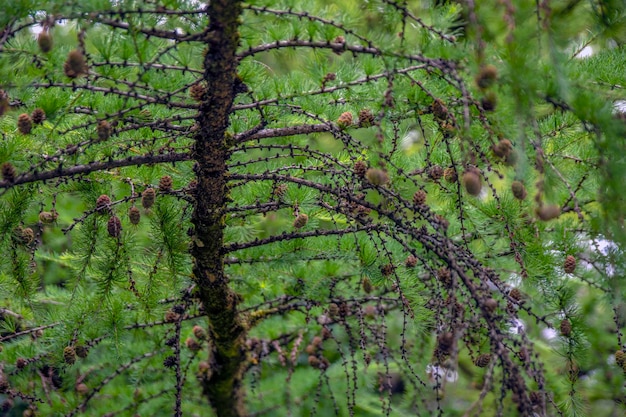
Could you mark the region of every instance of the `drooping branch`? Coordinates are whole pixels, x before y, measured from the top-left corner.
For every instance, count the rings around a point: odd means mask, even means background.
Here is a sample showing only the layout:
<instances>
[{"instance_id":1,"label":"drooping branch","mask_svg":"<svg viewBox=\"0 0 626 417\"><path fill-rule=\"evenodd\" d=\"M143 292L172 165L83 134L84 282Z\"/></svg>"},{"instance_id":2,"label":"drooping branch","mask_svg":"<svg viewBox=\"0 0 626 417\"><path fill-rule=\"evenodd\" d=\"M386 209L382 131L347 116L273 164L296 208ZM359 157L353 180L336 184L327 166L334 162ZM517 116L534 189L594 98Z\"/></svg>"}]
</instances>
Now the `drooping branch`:
<instances>
[{"instance_id":1,"label":"drooping branch","mask_svg":"<svg viewBox=\"0 0 626 417\"><path fill-rule=\"evenodd\" d=\"M487 282L498 283L500 278L491 270L485 267L471 252L452 241L446 234L438 231L437 221L428 208L410 207L407 202L383 187L377 187L379 192L389 198L397 199L404 208L422 216L435 227L435 233L430 233L424 228L419 228L409 222L404 214L406 210L398 210L390 211L364 200L358 200L348 195L343 195L341 190L301 178L274 174L268 175L240 174L232 174L230 179L235 180L245 179L270 180L284 182L291 182L316 189L322 192L360 204L370 209L378 211L380 217L391 223L385 225L386 232L393 240L403 235L420 243L427 251L431 253L459 277L463 286L468 292L479 311L486 325L493 352L498 355L506 374L507 383L520 400L518 406L522 412L528 413L532 408L527 392L525 381L520 377L521 372L520 368L510 357L511 352L506 343L506 337L500 330L500 320L486 301L490 298ZM233 245L234 249L239 249L238 245ZM250 246L256 246L254 241Z\"/></svg>"}]
</instances>

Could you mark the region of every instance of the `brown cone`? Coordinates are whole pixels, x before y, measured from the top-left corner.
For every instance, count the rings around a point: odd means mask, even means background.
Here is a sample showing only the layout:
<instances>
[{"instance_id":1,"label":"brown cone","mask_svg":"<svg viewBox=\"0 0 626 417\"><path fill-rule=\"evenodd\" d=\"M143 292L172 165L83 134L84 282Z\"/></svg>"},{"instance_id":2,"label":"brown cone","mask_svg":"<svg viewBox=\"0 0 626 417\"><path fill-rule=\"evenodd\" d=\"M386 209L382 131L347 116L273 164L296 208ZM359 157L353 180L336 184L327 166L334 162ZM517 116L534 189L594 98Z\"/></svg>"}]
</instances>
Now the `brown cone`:
<instances>
[{"instance_id":1,"label":"brown cone","mask_svg":"<svg viewBox=\"0 0 626 417\"><path fill-rule=\"evenodd\" d=\"M482 184L480 176L477 172L479 170L473 169L468 169L463 175L462 182L468 194L475 196L479 195L482 189Z\"/></svg>"}]
</instances>

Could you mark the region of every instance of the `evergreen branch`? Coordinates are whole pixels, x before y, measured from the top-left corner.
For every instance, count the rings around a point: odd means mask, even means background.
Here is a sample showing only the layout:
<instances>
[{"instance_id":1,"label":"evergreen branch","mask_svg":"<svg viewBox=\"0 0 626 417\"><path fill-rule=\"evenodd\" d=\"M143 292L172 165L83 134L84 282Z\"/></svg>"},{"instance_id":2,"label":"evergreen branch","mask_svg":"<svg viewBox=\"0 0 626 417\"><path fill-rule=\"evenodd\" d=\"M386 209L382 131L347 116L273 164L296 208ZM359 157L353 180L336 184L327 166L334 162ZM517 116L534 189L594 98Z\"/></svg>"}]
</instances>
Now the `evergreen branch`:
<instances>
[{"instance_id":1,"label":"evergreen branch","mask_svg":"<svg viewBox=\"0 0 626 417\"><path fill-rule=\"evenodd\" d=\"M394 1L387 0L383 0L383 2L389 5L402 12L402 15L408 17L418 25L429 32L431 32L441 39L450 43L456 42L456 37L447 35L432 26L425 24L423 20L419 18L409 11L405 3L402 5Z\"/></svg>"},{"instance_id":2,"label":"evergreen branch","mask_svg":"<svg viewBox=\"0 0 626 417\"><path fill-rule=\"evenodd\" d=\"M249 109L278 103L281 101L288 101L295 98L325 94L349 89L355 86L359 86L371 82L386 79L393 74L407 74L413 71L428 68L424 65L413 65L405 68L395 69L390 69L382 73L371 75L351 81L339 84L335 86L329 87L325 85L320 89L306 91L295 94L284 96L283 97L261 100L251 103L233 105L233 111ZM416 81L420 85L423 83Z\"/></svg>"},{"instance_id":3,"label":"evergreen branch","mask_svg":"<svg viewBox=\"0 0 626 417\"><path fill-rule=\"evenodd\" d=\"M106 95L115 95L123 98L140 100L150 104L161 104L166 105L171 108L190 109L197 109L198 105L179 102L172 102L170 99L173 94L169 93L164 97L160 96L154 97L137 93L133 91L126 91L115 89L112 87L100 87L89 84L77 84L74 82L70 84L54 82L51 81L47 83L42 83L36 82L31 84L31 87L36 88L41 88L46 89L55 87L74 91L79 90L83 90Z\"/></svg>"},{"instance_id":4,"label":"evergreen branch","mask_svg":"<svg viewBox=\"0 0 626 417\"><path fill-rule=\"evenodd\" d=\"M111 374L105 378L87 394L86 398L77 406L64 417L72 417L82 410L84 410L89 401L112 380L123 373L137 363L145 359L147 359L160 354L165 351L165 349L161 349L154 352L147 352L132 359L128 362L120 366Z\"/></svg>"},{"instance_id":5,"label":"evergreen branch","mask_svg":"<svg viewBox=\"0 0 626 417\"><path fill-rule=\"evenodd\" d=\"M144 69L153 69L167 72L172 71L176 71L187 72L202 75L203 71L186 67L157 63L148 63L120 62L106 61L108 62L92 62L89 64L93 67L117 67L121 68L136 67L140 67Z\"/></svg>"},{"instance_id":6,"label":"evergreen branch","mask_svg":"<svg viewBox=\"0 0 626 417\"><path fill-rule=\"evenodd\" d=\"M120 414L129 415L126 413L132 410L136 410L139 404L146 403L150 402L150 401L163 396L173 390L171 388L161 389L160 391L140 399L134 401L129 405L119 410L107 413L107 417L113 417Z\"/></svg>"},{"instance_id":7,"label":"evergreen branch","mask_svg":"<svg viewBox=\"0 0 626 417\"><path fill-rule=\"evenodd\" d=\"M285 204L280 202L269 202L266 203L251 205L232 207L227 208L225 212L232 213L236 213L249 211L253 211L256 213L265 213L270 211L274 211L284 207L289 207Z\"/></svg>"},{"instance_id":8,"label":"evergreen branch","mask_svg":"<svg viewBox=\"0 0 626 417\"><path fill-rule=\"evenodd\" d=\"M301 238L314 237L337 235L341 235L361 232L365 231L367 232L383 228L383 226L370 224L365 226L357 227L348 227L344 229L336 230L317 230L305 232L286 232L280 235L273 236L263 239L256 239L255 241L243 243L236 243L224 246L223 253L228 253L244 249L266 245L271 243L280 242Z\"/></svg>"},{"instance_id":9,"label":"evergreen branch","mask_svg":"<svg viewBox=\"0 0 626 417\"><path fill-rule=\"evenodd\" d=\"M11 334L6 336L0 337L0 342L4 342L12 339L27 335L30 335L39 331L55 327L61 324L60 322L56 322L49 324L31 328L26 330Z\"/></svg>"},{"instance_id":10,"label":"evergreen branch","mask_svg":"<svg viewBox=\"0 0 626 417\"><path fill-rule=\"evenodd\" d=\"M347 44L345 41L341 42L333 41L318 41L298 39L291 39L289 40L276 41L272 43L260 45L255 47L250 47L245 51L238 53L237 56L240 60L263 52L267 52L275 49L296 48L330 49L336 54L340 54L344 52L350 52L355 55L362 54L376 56L386 56L404 59L414 62L420 62L434 68L439 69L445 72L455 67L453 62L442 59L430 59L421 55L409 54L406 55L399 53L386 52L376 47Z\"/></svg>"},{"instance_id":11,"label":"evergreen branch","mask_svg":"<svg viewBox=\"0 0 626 417\"><path fill-rule=\"evenodd\" d=\"M286 258L289 259L289 255L277 255L279 256L269 257L262 256L258 258L248 259L243 259L231 256L225 259L224 262L226 265L249 264L258 263L279 262ZM334 260L345 259L347 255L338 255L320 254L320 255L298 258L299 259L305 261L319 261Z\"/></svg>"},{"instance_id":12,"label":"evergreen branch","mask_svg":"<svg viewBox=\"0 0 626 417\"><path fill-rule=\"evenodd\" d=\"M320 161L326 165L330 162L343 169L348 169L347 166L331 154L315 150L307 146L304 147L292 144L283 145L271 144L245 145L233 149L233 153L243 153L249 150L259 149L262 150L278 150L283 151L272 157L261 157L251 160L237 162L229 165L229 168L260 162L267 162L269 159L292 158L297 155L301 155L314 158ZM297 150L301 154L296 154ZM266 170L266 174L270 172Z\"/></svg>"},{"instance_id":13,"label":"evergreen branch","mask_svg":"<svg viewBox=\"0 0 626 417\"><path fill-rule=\"evenodd\" d=\"M278 17L289 16L295 17L300 20L305 19L314 22L318 22L324 25L334 27L340 30L344 33L353 36L363 42L369 47L373 47L371 40L358 34L354 31L347 28L343 25L332 20L326 19L313 15L306 11L302 11L300 12L289 9L285 10L271 9L265 6L261 7L250 5L245 5L243 9L248 9L253 11L256 13L267 13L272 14Z\"/></svg>"},{"instance_id":14,"label":"evergreen branch","mask_svg":"<svg viewBox=\"0 0 626 417\"><path fill-rule=\"evenodd\" d=\"M306 299L299 301L295 297L292 299L286 299L287 303L277 303L278 299L262 304L268 304L271 306L264 309L259 305L242 310L242 312L249 312L248 316L250 327L254 327L263 320L270 318L276 315L284 316L284 313L289 312L303 310L302 312L306 314L309 309L313 306L320 306L323 304L318 301L310 299ZM347 303L348 307L359 307L368 302L374 302L379 303L384 302L391 303L393 306L381 306L382 311L389 312L401 304L398 299L384 296L365 296L358 298L350 298L330 299L328 303ZM336 319L326 318L324 322L327 325L339 323L343 318Z\"/></svg>"},{"instance_id":15,"label":"evergreen branch","mask_svg":"<svg viewBox=\"0 0 626 417\"><path fill-rule=\"evenodd\" d=\"M0 308L0 318L5 315L7 315L11 316L16 319L20 320L23 319L23 316L8 309L4 308Z\"/></svg>"},{"instance_id":16,"label":"evergreen branch","mask_svg":"<svg viewBox=\"0 0 626 417\"><path fill-rule=\"evenodd\" d=\"M7 189L18 185L50 180L57 178L70 178L74 176L88 174L94 172L129 166L139 166L151 164L179 162L184 161L188 161L190 157L189 153L170 153L159 155L146 155L134 157L128 157L124 159L116 160L111 160L104 162L95 162L63 168L63 164L61 162L58 168L53 170L23 174L17 176L14 181L10 181L4 180L0 181L0 188Z\"/></svg>"},{"instance_id":17,"label":"evergreen branch","mask_svg":"<svg viewBox=\"0 0 626 417\"><path fill-rule=\"evenodd\" d=\"M175 41L180 43L185 42L200 41L205 40L205 36L210 35L206 30L202 32L194 34L180 34L176 31L170 31L154 28L155 27L147 29L142 27L138 28L127 23L125 23L115 19L100 18L97 22L114 28L126 30L128 32L132 32L137 31L147 36L152 37Z\"/></svg>"},{"instance_id":18,"label":"evergreen branch","mask_svg":"<svg viewBox=\"0 0 626 417\"><path fill-rule=\"evenodd\" d=\"M132 157L118 160L112 160L105 162L97 162L65 168L60 164L57 169L29 174L22 174L17 176L13 182L9 182L5 180L0 181L0 188L9 188L17 185L49 180L87 174L94 172L129 166L137 166L170 162L178 162L190 160L190 155L187 153L170 153L162 155L148 155ZM273 137L288 136L324 132L332 129L327 125L319 124L321 125L303 125L284 128L270 129L263 129L255 134L248 136L246 140L254 140ZM234 137L235 141L240 137L246 137L243 133Z\"/></svg>"},{"instance_id":19,"label":"evergreen branch","mask_svg":"<svg viewBox=\"0 0 626 417\"><path fill-rule=\"evenodd\" d=\"M298 125L280 128L262 129L251 134L242 133L234 136L234 143L242 143L247 141L258 140L269 138L273 138L298 135L304 135L314 133L318 133L327 132L334 128L327 124L317 124L309 125L306 124L302 125Z\"/></svg>"},{"instance_id":20,"label":"evergreen branch","mask_svg":"<svg viewBox=\"0 0 626 417\"><path fill-rule=\"evenodd\" d=\"M509 357L506 348L503 344L503 336L496 327L496 321L492 317L492 311L484 305L486 298L481 293L466 273L466 269L457 263L457 259L461 259L463 264L471 268L477 276L484 277L485 281L490 280L494 282L498 280L494 273L485 269L471 254L459 248L451 241L445 238L438 238L409 227L403 226L404 220L399 217L397 212L381 211L383 215L396 224L400 229L420 242L426 248L445 261L456 273L461 278L464 285L469 291L473 300L477 303L488 327L491 342L497 347L497 352L505 364L506 369L516 370L517 366ZM270 175L269 177L274 180L291 181L334 194L338 192L328 187L297 178ZM525 381L511 381L512 387L518 395L524 396L526 391ZM246 179L251 180L255 178L260 179L264 176L246 175L239 175L233 174L230 179ZM530 407L527 395L523 400L523 407ZM380 187L380 191L389 192ZM258 246L254 241L251 245ZM484 282L479 286L485 286ZM364 206L369 203L363 202ZM440 239L443 242L436 242ZM373 207L379 210L381 208Z\"/></svg>"},{"instance_id":21,"label":"evergreen branch","mask_svg":"<svg viewBox=\"0 0 626 417\"><path fill-rule=\"evenodd\" d=\"M206 14L205 8L201 7L197 9L189 10L181 10L180 8L174 9L169 9L165 6L159 5L152 9L142 8L136 8L109 10L101 10L97 12L97 16L103 15L112 16L119 16L120 20L126 15L153 15L176 16L185 16L189 15L191 16L198 15L202 16ZM82 14L64 16L64 18L71 19L84 19L86 14Z\"/></svg>"}]
</instances>

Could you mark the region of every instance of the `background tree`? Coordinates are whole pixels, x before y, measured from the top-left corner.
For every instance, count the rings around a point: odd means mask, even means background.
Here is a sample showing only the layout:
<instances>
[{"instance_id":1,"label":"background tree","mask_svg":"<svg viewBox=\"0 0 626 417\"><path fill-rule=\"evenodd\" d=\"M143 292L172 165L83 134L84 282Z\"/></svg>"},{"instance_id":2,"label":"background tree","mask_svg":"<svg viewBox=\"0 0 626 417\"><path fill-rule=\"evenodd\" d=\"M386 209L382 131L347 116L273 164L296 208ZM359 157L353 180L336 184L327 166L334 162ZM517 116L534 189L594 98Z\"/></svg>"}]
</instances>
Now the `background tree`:
<instances>
[{"instance_id":1,"label":"background tree","mask_svg":"<svg viewBox=\"0 0 626 417\"><path fill-rule=\"evenodd\" d=\"M186 0L107 1L14 3L0 11L0 80L1 245L2 351L0 390L6 415L338 415L621 415L624 411L624 304L623 267L624 117L614 114L614 102L624 99L624 2L424 1L316 2L214 0L205 4ZM587 45L597 48L594 57L577 59Z\"/></svg>"}]
</instances>

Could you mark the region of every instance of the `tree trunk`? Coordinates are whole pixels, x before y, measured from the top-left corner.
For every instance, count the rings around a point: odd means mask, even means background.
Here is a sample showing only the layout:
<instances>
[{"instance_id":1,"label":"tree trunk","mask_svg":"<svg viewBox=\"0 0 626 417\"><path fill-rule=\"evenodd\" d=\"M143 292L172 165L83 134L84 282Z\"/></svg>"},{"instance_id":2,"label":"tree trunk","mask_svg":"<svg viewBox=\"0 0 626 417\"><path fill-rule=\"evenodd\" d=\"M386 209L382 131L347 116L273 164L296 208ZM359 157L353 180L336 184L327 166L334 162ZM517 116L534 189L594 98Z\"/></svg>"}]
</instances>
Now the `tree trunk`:
<instances>
[{"instance_id":1,"label":"tree trunk","mask_svg":"<svg viewBox=\"0 0 626 417\"><path fill-rule=\"evenodd\" d=\"M199 126L193 153L196 164L194 169L197 176L196 203L192 218L195 229L191 253L194 259L193 271L198 290L197 294L201 301L209 321L210 348L209 357L210 370L201 376L202 389L219 417L245 416L242 381L245 362L245 339L247 329L237 309L238 296L228 285L229 281L224 272L223 251L223 237L227 199L226 174L226 162L229 156L231 144L226 134L234 96L233 87L237 72L236 50L239 42L238 28L241 6L239 1L225 0L211 0L208 7L210 23L206 37L207 48L204 63L204 80L206 84L206 93L201 103L197 122Z\"/></svg>"}]
</instances>

